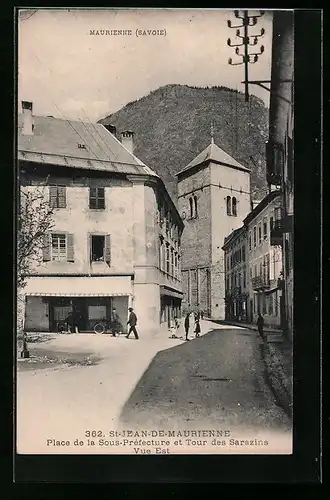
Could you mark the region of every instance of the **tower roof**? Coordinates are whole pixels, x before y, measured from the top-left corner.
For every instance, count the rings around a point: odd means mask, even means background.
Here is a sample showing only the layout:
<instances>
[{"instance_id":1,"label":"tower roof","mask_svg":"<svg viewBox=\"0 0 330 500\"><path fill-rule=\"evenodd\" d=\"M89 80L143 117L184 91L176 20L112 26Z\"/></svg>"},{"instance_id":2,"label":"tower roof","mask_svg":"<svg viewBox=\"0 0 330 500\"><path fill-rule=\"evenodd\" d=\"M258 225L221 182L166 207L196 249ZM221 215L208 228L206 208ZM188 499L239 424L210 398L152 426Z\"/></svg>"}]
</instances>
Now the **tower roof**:
<instances>
[{"instance_id":1,"label":"tower roof","mask_svg":"<svg viewBox=\"0 0 330 500\"><path fill-rule=\"evenodd\" d=\"M200 153L184 168L175 175L180 175L197 166L203 163L208 162L212 162L224 165L230 167L248 172L251 170L242 165L212 141L201 153Z\"/></svg>"}]
</instances>

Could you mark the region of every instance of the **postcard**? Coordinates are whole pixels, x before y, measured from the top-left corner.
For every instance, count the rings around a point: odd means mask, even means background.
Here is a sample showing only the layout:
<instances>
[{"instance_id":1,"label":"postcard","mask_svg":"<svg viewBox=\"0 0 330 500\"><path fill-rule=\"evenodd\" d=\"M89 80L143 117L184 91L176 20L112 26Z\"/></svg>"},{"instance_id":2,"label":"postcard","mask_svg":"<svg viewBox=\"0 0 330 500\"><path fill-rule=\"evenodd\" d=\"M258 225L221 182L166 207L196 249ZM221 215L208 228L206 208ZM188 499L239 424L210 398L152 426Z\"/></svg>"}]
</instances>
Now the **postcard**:
<instances>
[{"instance_id":1,"label":"postcard","mask_svg":"<svg viewBox=\"0 0 330 500\"><path fill-rule=\"evenodd\" d=\"M17 455L183 455L291 455L292 451L293 218L294 181L293 176L293 73L294 65L293 12L289 10L153 9L18 8L17 12L17 171L19 187L17 238L17 335L15 428Z\"/></svg>"}]
</instances>

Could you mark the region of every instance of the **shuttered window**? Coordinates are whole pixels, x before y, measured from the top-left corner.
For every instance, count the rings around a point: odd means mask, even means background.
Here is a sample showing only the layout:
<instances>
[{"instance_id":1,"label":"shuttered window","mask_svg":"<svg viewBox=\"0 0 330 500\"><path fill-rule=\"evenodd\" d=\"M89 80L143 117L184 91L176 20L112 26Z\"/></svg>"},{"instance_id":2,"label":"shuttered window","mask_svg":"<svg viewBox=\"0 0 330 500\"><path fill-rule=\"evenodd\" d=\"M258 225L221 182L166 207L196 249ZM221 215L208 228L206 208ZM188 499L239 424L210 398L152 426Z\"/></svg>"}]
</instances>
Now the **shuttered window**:
<instances>
[{"instance_id":1,"label":"shuttered window","mask_svg":"<svg viewBox=\"0 0 330 500\"><path fill-rule=\"evenodd\" d=\"M54 208L66 208L66 187L64 186L60 186L54 185L49 187L49 198L50 206Z\"/></svg>"},{"instance_id":2,"label":"shuttered window","mask_svg":"<svg viewBox=\"0 0 330 500\"><path fill-rule=\"evenodd\" d=\"M90 187L89 192L89 208L92 209L105 209L105 189L102 187Z\"/></svg>"},{"instance_id":3,"label":"shuttered window","mask_svg":"<svg viewBox=\"0 0 330 500\"><path fill-rule=\"evenodd\" d=\"M106 262L110 267L111 261L111 237L110 233L105 235L90 235L90 258L91 262Z\"/></svg>"},{"instance_id":4,"label":"shuttered window","mask_svg":"<svg viewBox=\"0 0 330 500\"><path fill-rule=\"evenodd\" d=\"M45 233L43 241L43 261L61 261L74 262L74 238L73 234L65 233Z\"/></svg>"}]
</instances>

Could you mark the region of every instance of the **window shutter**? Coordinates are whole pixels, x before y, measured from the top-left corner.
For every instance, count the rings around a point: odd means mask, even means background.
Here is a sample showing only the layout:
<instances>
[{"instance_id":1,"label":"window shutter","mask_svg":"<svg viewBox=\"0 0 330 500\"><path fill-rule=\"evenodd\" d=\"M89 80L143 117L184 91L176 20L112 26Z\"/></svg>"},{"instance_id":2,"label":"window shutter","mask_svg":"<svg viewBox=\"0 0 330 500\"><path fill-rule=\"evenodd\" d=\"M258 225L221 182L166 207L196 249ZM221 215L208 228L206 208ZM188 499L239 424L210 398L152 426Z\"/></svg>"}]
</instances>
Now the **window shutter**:
<instances>
[{"instance_id":1,"label":"window shutter","mask_svg":"<svg viewBox=\"0 0 330 500\"><path fill-rule=\"evenodd\" d=\"M45 233L43 236L43 261L50 261L51 259L51 234L49 233Z\"/></svg>"},{"instance_id":2,"label":"window shutter","mask_svg":"<svg viewBox=\"0 0 330 500\"><path fill-rule=\"evenodd\" d=\"M49 202L51 207L53 208L57 208L57 186L50 186L49 189Z\"/></svg>"},{"instance_id":3,"label":"window shutter","mask_svg":"<svg viewBox=\"0 0 330 500\"><path fill-rule=\"evenodd\" d=\"M98 188L98 208L100 209L104 209L105 207L105 190L102 186L102 188Z\"/></svg>"},{"instance_id":4,"label":"window shutter","mask_svg":"<svg viewBox=\"0 0 330 500\"><path fill-rule=\"evenodd\" d=\"M105 261L110 267L111 261L111 236L112 235L108 234L106 235L105 236Z\"/></svg>"},{"instance_id":5,"label":"window shutter","mask_svg":"<svg viewBox=\"0 0 330 500\"><path fill-rule=\"evenodd\" d=\"M96 195L97 197L96 190L97 192L96 188L94 188L90 187L89 196L90 197L89 202L90 208L94 209L97 208L97 202Z\"/></svg>"},{"instance_id":6,"label":"window shutter","mask_svg":"<svg viewBox=\"0 0 330 500\"><path fill-rule=\"evenodd\" d=\"M58 208L66 208L66 187L64 186L58 186Z\"/></svg>"},{"instance_id":7,"label":"window shutter","mask_svg":"<svg viewBox=\"0 0 330 500\"><path fill-rule=\"evenodd\" d=\"M67 252L67 261L70 262L74 262L74 235L72 234L67 234L66 238Z\"/></svg>"}]
</instances>

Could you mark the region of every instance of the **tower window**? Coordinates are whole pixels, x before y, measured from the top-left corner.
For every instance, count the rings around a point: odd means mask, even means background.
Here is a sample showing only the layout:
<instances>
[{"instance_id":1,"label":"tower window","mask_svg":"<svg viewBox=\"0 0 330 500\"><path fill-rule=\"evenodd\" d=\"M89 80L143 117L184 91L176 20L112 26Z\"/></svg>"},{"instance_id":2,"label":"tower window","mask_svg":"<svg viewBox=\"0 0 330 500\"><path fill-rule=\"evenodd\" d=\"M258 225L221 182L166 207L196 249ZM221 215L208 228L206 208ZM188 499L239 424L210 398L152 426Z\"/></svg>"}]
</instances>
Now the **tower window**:
<instances>
[{"instance_id":1,"label":"tower window","mask_svg":"<svg viewBox=\"0 0 330 500\"><path fill-rule=\"evenodd\" d=\"M237 216L237 202L236 197L233 197L232 200L232 214L233 216Z\"/></svg>"},{"instance_id":2,"label":"tower window","mask_svg":"<svg viewBox=\"0 0 330 500\"><path fill-rule=\"evenodd\" d=\"M228 196L227 195L226 202L227 215L232 215L232 211L231 198L232 197Z\"/></svg>"},{"instance_id":3,"label":"tower window","mask_svg":"<svg viewBox=\"0 0 330 500\"><path fill-rule=\"evenodd\" d=\"M194 215L196 219L198 216L198 203L197 198L198 197L194 196L194 210L195 212Z\"/></svg>"},{"instance_id":4,"label":"tower window","mask_svg":"<svg viewBox=\"0 0 330 500\"><path fill-rule=\"evenodd\" d=\"M193 200L190 196L189 200L190 208L190 218L193 218L193 210L194 212L193 207Z\"/></svg>"}]
</instances>

